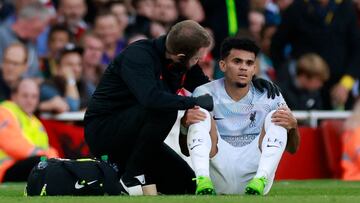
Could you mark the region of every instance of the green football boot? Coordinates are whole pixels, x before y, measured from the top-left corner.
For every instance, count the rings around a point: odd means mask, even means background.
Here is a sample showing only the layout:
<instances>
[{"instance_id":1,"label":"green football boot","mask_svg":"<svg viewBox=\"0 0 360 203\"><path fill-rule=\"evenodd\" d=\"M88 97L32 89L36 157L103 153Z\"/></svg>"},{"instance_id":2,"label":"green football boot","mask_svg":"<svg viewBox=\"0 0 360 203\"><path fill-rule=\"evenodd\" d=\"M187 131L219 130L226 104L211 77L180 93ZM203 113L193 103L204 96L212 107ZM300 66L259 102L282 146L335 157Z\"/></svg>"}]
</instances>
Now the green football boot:
<instances>
[{"instance_id":1,"label":"green football boot","mask_svg":"<svg viewBox=\"0 0 360 203\"><path fill-rule=\"evenodd\" d=\"M209 177L203 176L199 176L199 177L192 179L195 180L196 180L196 190L195 194L198 195L216 195L214 187L212 183L212 182Z\"/></svg>"},{"instance_id":2,"label":"green football boot","mask_svg":"<svg viewBox=\"0 0 360 203\"><path fill-rule=\"evenodd\" d=\"M248 184L245 189L245 194L250 195L264 195L264 190L267 183L267 179L264 177L260 177L262 178L253 178Z\"/></svg>"}]
</instances>

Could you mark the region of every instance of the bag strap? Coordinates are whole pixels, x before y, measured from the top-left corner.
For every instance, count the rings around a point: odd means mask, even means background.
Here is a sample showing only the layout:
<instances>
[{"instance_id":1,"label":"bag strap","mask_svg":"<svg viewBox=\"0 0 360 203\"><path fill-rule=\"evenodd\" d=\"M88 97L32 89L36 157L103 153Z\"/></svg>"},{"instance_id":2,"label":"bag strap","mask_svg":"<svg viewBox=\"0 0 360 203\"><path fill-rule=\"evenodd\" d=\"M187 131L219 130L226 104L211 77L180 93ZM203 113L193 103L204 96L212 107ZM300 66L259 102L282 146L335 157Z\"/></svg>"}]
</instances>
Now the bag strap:
<instances>
[{"instance_id":1,"label":"bag strap","mask_svg":"<svg viewBox=\"0 0 360 203\"><path fill-rule=\"evenodd\" d=\"M80 162L76 160L71 160L73 161L61 161L62 166L74 177L78 179L81 179L82 175L81 172L76 171L73 167L74 167L73 163L76 162ZM104 183L104 179L105 175L103 170L98 167L98 161L89 159L90 160L86 160L86 162L93 162L96 167L100 169L101 175L102 176L98 177L98 182L99 180L100 184L103 183ZM92 185L94 184L87 184L87 182L80 183L83 184L85 188L91 189L95 189L96 188ZM103 191L104 193L104 190L102 186ZM86 180L82 180L80 181L84 181ZM83 162L85 162L84 160Z\"/></svg>"},{"instance_id":2,"label":"bag strap","mask_svg":"<svg viewBox=\"0 0 360 203\"><path fill-rule=\"evenodd\" d=\"M107 194L110 195L117 195L121 194L121 188L117 172L115 170L109 163L103 161L99 161L96 165L102 171L104 175L104 188Z\"/></svg>"},{"instance_id":3,"label":"bag strap","mask_svg":"<svg viewBox=\"0 0 360 203\"><path fill-rule=\"evenodd\" d=\"M117 177L117 174L113 168L107 163L103 161L99 161L94 159L79 159L81 160L76 160L73 162L92 162L98 168L101 173L101 178L100 176L98 181L99 181L103 183L102 187L103 191L109 194L110 195L116 195L121 194L120 184ZM80 174L71 168L71 162L66 161L62 162L62 163L65 169L71 173L74 177L79 178L81 177L81 174ZM85 184L84 186L89 188L93 188L92 185Z\"/></svg>"}]
</instances>

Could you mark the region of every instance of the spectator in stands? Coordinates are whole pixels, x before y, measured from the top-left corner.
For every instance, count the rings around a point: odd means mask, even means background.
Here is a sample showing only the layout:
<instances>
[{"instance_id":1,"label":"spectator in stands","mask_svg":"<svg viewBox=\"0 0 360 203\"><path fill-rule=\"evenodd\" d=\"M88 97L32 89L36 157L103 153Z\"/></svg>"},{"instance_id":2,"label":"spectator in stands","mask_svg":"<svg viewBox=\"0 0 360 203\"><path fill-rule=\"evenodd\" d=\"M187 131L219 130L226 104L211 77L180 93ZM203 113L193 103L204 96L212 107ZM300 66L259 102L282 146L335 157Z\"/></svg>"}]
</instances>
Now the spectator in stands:
<instances>
[{"instance_id":1,"label":"spectator in stands","mask_svg":"<svg viewBox=\"0 0 360 203\"><path fill-rule=\"evenodd\" d=\"M205 18L205 13L203 8L199 0L178 0L177 3L178 10L180 18L186 20L186 19L191 20L193 20L199 23L200 23L204 22Z\"/></svg>"},{"instance_id":2,"label":"spectator in stands","mask_svg":"<svg viewBox=\"0 0 360 203\"><path fill-rule=\"evenodd\" d=\"M25 46L20 43L16 42L11 44L4 50L2 58L2 62L0 70L0 101L10 99L11 92L11 88L14 88L17 82L22 78L23 74L27 71L28 67L27 62L27 50Z\"/></svg>"},{"instance_id":3,"label":"spectator in stands","mask_svg":"<svg viewBox=\"0 0 360 203\"><path fill-rule=\"evenodd\" d=\"M13 0L15 1L11 2L11 6L7 8L11 10L6 11L8 12L6 18L0 23L4 23L8 25L9 25L13 24L16 20L18 13L19 15L20 10L32 3L38 2L38 0L25 0L27 1L21 0ZM5 2L5 7L6 5L7 2Z\"/></svg>"},{"instance_id":4,"label":"spectator in stands","mask_svg":"<svg viewBox=\"0 0 360 203\"><path fill-rule=\"evenodd\" d=\"M273 67L273 64L270 57L270 49L271 39L277 28L276 25L268 24L262 27L260 34L260 47L261 49L257 57L256 64L256 75L262 78L269 80L275 81L276 77L275 71Z\"/></svg>"},{"instance_id":5,"label":"spectator in stands","mask_svg":"<svg viewBox=\"0 0 360 203\"><path fill-rule=\"evenodd\" d=\"M134 0L130 2L135 11L135 15L131 18L133 19L128 28L128 34L133 35L142 34L148 37L151 37L150 33L150 29L152 21L154 17L153 12L154 14L154 1L152 0Z\"/></svg>"},{"instance_id":6,"label":"spectator in stands","mask_svg":"<svg viewBox=\"0 0 360 203\"><path fill-rule=\"evenodd\" d=\"M58 155L57 151L49 146L48 137L41 122L33 115L38 105L39 99L39 89L37 83L30 79L19 80L12 90L11 97L11 101L6 101L0 104L0 182L15 181L26 181L31 170L40 160L40 156L47 156L48 158L57 157Z\"/></svg>"},{"instance_id":7,"label":"spectator in stands","mask_svg":"<svg viewBox=\"0 0 360 203\"><path fill-rule=\"evenodd\" d=\"M115 15L116 16L119 23L120 29L121 30L126 30L127 26L128 28L129 20L128 11L126 7L125 2L120 0L121 1L111 1L109 6L110 8L111 13Z\"/></svg>"},{"instance_id":8,"label":"spectator in stands","mask_svg":"<svg viewBox=\"0 0 360 203\"><path fill-rule=\"evenodd\" d=\"M283 14L282 21L272 40L271 50L271 54L275 69L280 80L287 79L289 76L280 77L280 73L287 73L287 66L283 66L286 61L283 53L287 44L291 44L291 60L295 60L305 53L312 52L319 54L328 64L330 69L330 76L329 80L325 85L322 92L324 106L327 110L339 106L344 106L347 101L346 108L352 107L349 93L353 86L355 79L360 76L360 33L359 28L356 24L356 15L351 1L347 0L311 0L307 1L299 0L291 4Z\"/></svg>"},{"instance_id":9,"label":"spectator in stands","mask_svg":"<svg viewBox=\"0 0 360 203\"><path fill-rule=\"evenodd\" d=\"M318 55L313 53L309 53L300 57L296 65L296 77L293 79L283 80L279 81L279 85L283 92L283 96L289 107L294 110L311 110L316 109L320 110L323 109L323 101L321 95L321 89L324 83L328 80L329 76L329 69L327 63Z\"/></svg>"},{"instance_id":10,"label":"spectator in stands","mask_svg":"<svg viewBox=\"0 0 360 203\"><path fill-rule=\"evenodd\" d=\"M175 0L155 0L154 19L156 21L160 23L160 25L164 27L165 28L165 32L167 32L173 24L175 24L178 19L178 12ZM157 37L159 36L155 36L153 37Z\"/></svg>"},{"instance_id":11,"label":"spectator in stands","mask_svg":"<svg viewBox=\"0 0 360 203\"><path fill-rule=\"evenodd\" d=\"M83 76L86 81L89 82L95 86L97 85L105 69L105 67L101 64L101 60L104 49L104 46L102 41L99 37L92 33L86 33L82 40L82 47L84 48L83 57Z\"/></svg>"},{"instance_id":12,"label":"spectator in stands","mask_svg":"<svg viewBox=\"0 0 360 203\"><path fill-rule=\"evenodd\" d=\"M54 6L51 0L14 0L12 1L15 10L4 20L4 23L10 26L15 22L18 17L19 13L20 10L29 5L35 3L39 3L39 2L48 10L50 17L51 20L56 18L56 11ZM46 26L46 27L42 33L37 37L36 42L37 52L39 56L44 56L47 52L47 37L49 33L49 26Z\"/></svg>"},{"instance_id":13,"label":"spectator in stands","mask_svg":"<svg viewBox=\"0 0 360 203\"><path fill-rule=\"evenodd\" d=\"M65 24L71 32L75 38L75 40L80 40L82 36L88 28L88 27L87 23L83 20L87 12L87 5L85 1L86 0L60 0L59 3L58 15L59 14L58 22L62 24Z\"/></svg>"},{"instance_id":14,"label":"spectator in stands","mask_svg":"<svg viewBox=\"0 0 360 203\"><path fill-rule=\"evenodd\" d=\"M116 55L120 53L125 47L127 44L125 37L125 31L123 26L120 26L118 21L115 15L108 11L104 10L98 14L95 18L94 27L94 32L98 37L102 39L104 46L104 51L102 57L102 64L106 66L114 59Z\"/></svg>"},{"instance_id":15,"label":"spectator in stands","mask_svg":"<svg viewBox=\"0 0 360 203\"><path fill-rule=\"evenodd\" d=\"M357 100L352 113L346 120L344 124L344 132L342 135L342 155L341 166L343 170L342 179L346 180L359 181L360 179L360 158L359 154L360 138L360 100Z\"/></svg>"},{"instance_id":16,"label":"spectator in stands","mask_svg":"<svg viewBox=\"0 0 360 203\"><path fill-rule=\"evenodd\" d=\"M44 78L47 79L55 75L57 70L56 66L57 60L59 56L60 51L64 48L66 44L70 43L72 41L71 38L72 36L69 30L65 26L61 25L56 25L52 27L51 27L48 38L48 52L47 56L41 59L40 69Z\"/></svg>"},{"instance_id":17,"label":"spectator in stands","mask_svg":"<svg viewBox=\"0 0 360 203\"><path fill-rule=\"evenodd\" d=\"M48 80L41 85L41 91L40 98L41 100L39 108L42 111L48 111L57 113L61 113L67 111L77 111L85 109L87 105L88 100L94 91L95 87L88 82L83 79L82 75L83 71L82 62L82 55L83 51L81 47L76 47L72 44L68 44L64 49L61 54L59 60L57 74L53 77Z\"/></svg>"},{"instance_id":18,"label":"spectator in stands","mask_svg":"<svg viewBox=\"0 0 360 203\"><path fill-rule=\"evenodd\" d=\"M11 26L6 24L0 25L0 56L2 56L5 48L10 44L14 42L20 42L25 43L28 51L28 60L29 68L25 74L25 76L36 77L40 77L41 73L39 69L38 56L34 42L37 38L44 30L48 24L50 15L47 9L40 3L34 3L24 7L20 10L16 20Z\"/></svg>"},{"instance_id":19,"label":"spectator in stands","mask_svg":"<svg viewBox=\"0 0 360 203\"><path fill-rule=\"evenodd\" d=\"M137 15L145 17L149 19L153 19L154 11L154 0L132 0L132 5L135 10Z\"/></svg>"},{"instance_id":20,"label":"spectator in stands","mask_svg":"<svg viewBox=\"0 0 360 203\"><path fill-rule=\"evenodd\" d=\"M249 25L249 30L252 35L254 38L255 42L259 43L261 39L260 40L261 31L263 27L265 24L265 17L263 13L261 11L257 10L251 10L248 15Z\"/></svg>"}]
</instances>

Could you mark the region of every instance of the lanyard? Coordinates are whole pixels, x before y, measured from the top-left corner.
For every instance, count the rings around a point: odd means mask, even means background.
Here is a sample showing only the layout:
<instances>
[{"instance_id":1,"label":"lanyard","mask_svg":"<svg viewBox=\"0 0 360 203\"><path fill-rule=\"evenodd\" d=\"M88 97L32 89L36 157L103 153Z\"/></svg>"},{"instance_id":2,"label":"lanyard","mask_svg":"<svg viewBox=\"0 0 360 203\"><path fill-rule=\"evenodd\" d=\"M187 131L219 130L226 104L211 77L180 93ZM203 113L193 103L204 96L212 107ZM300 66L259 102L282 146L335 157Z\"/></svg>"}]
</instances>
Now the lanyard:
<instances>
[{"instance_id":1,"label":"lanyard","mask_svg":"<svg viewBox=\"0 0 360 203\"><path fill-rule=\"evenodd\" d=\"M229 36L235 36L238 30L237 14L236 11L235 0L225 0L226 2L227 11L228 17L228 30Z\"/></svg>"}]
</instances>

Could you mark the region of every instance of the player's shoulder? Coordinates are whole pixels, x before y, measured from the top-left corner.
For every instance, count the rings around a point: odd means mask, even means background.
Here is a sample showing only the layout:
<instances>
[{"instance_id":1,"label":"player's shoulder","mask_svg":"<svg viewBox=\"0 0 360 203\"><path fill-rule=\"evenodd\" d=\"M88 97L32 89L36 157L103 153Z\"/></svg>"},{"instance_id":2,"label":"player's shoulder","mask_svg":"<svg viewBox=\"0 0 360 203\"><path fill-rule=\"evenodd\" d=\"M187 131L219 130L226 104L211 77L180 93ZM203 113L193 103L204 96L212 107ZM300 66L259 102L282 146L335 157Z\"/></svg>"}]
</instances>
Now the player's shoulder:
<instances>
[{"instance_id":1,"label":"player's shoulder","mask_svg":"<svg viewBox=\"0 0 360 203\"><path fill-rule=\"evenodd\" d=\"M265 88L263 91L261 91L258 89L252 84L251 87L254 94L254 98L258 99L256 100L265 103L272 103L274 104L283 103L284 99L281 93L281 91L279 96L275 96L275 98L268 98L268 92Z\"/></svg>"},{"instance_id":2,"label":"player's shoulder","mask_svg":"<svg viewBox=\"0 0 360 203\"><path fill-rule=\"evenodd\" d=\"M213 95L214 92L223 86L223 78L222 78L220 79L219 79L209 82L198 87L194 90L193 95L198 96L204 94L208 94Z\"/></svg>"}]
</instances>

